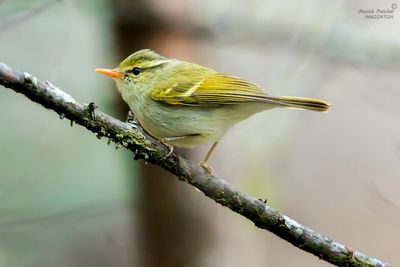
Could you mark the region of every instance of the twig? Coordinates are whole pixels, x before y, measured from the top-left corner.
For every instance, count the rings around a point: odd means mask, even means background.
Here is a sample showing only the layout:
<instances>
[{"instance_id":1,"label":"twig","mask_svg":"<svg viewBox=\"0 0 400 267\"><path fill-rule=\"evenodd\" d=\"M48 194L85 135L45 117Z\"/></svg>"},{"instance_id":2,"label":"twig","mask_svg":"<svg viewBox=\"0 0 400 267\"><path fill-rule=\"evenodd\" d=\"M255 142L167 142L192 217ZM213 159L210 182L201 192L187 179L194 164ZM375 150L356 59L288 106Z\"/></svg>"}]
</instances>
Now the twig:
<instances>
[{"instance_id":1,"label":"twig","mask_svg":"<svg viewBox=\"0 0 400 267\"><path fill-rule=\"evenodd\" d=\"M124 147L135 154L135 159L141 159L158 165L176 175L178 179L194 186L218 203L249 219L258 227L269 231L286 240L298 248L311 253L323 260L339 266L393 266L366 255L334 241L302 225L290 218L267 206L263 201L241 192L233 186L217 176L209 176L204 169L180 155L175 153L167 158L168 149L153 138L145 134L140 128L122 122L96 109L95 104L83 105L64 92L47 81L41 81L25 72L17 71L0 62L0 84L26 96L33 101L41 104L46 108L51 109L58 113L61 118L66 118L86 128L96 134L98 138L107 137L115 143Z\"/></svg>"}]
</instances>

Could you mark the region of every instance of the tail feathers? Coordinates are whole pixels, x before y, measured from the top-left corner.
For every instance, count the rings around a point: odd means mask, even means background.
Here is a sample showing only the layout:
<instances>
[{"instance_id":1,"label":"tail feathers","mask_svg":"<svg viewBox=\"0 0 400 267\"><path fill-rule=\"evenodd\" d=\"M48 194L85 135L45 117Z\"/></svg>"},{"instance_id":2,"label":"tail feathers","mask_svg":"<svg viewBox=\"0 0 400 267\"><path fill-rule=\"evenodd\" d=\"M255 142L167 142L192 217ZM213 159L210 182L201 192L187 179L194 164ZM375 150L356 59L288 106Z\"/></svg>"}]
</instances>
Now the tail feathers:
<instances>
[{"instance_id":1,"label":"tail feathers","mask_svg":"<svg viewBox=\"0 0 400 267\"><path fill-rule=\"evenodd\" d=\"M284 107L293 108L303 109L321 112L327 112L330 106L330 104L324 101L316 99L299 97L284 96L281 96L277 97L271 97L271 100L275 101L280 104Z\"/></svg>"}]
</instances>

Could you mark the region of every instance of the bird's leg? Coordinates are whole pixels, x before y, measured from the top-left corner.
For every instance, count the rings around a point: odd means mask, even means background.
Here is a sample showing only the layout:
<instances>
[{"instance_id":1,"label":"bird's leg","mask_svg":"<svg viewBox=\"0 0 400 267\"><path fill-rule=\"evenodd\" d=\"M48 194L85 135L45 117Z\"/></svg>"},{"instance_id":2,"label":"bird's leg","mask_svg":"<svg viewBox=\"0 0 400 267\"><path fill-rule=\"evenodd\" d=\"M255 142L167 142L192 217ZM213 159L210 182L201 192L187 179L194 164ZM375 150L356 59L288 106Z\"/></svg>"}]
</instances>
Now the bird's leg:
<instances>
[{"instance_id":1,"label":"bird's leg","mask_svg":"<svg viewBox=\"0 0 400 267\"><path fill-rule=\"evenodd\" d=\"M136 128L141 127L139 122L138 122L134 116L134 114L130 111L129 110L127 115L126 122L126 123L130 125L134 128Z\"/></svg>"},{"instance_id":2,"label":"bird's leg","mask_svg":"<svg viewBox=\"0 0 400 267\"><path fill-rule=\"evenodd\" d=\"M171 155L174 149L174 147L170 144L168 143L170 142L178 140L182 140L183 139L200 135L201 134L190 134L188 135L179 136L173 137L166 137L159 140L159 141L167 147L168 147L169 151L167 155L165 156L167 157Z\"/></svg>"},{"instance_id":3,"label":"bird's leg","mask_svg":"<svg viewBox=\"0 0 400 267\"><path fill-rule=\"evenodd\" d=\"M211 155L218 143L218 141L214 143L213 144L210 148L205 157L204 160L199 163L199 165L207 170L211 177L212 174L213 175L214 170L213 169L210 165L207 164L207 162L209 159Z\"/></svg>"},{"instance_id":4,"label":"bird's leg","mask_svg":"<svg viewBox=\"0 0 400 267\"><path fill-rule=\"evenodd\" d=\"M171 145L167 143L169 139L170 138L163 138L159 140L160 142L161 143L167 147L169 151L168 152L166 156L167 157L169 157L172 153L174 151L174 147Z\"/></svg>"},{"instance_id":5,"label":"bird's leg","mask_svg":"<svg viewBox=\"0 0 400 267\"><path fill-rule=\"evenodd\" d=\"M174 151L174 147L171 144L167 143L173 141L183 139L189 136L179 136L177 137L168 137L160 139L160 142L166 146L167 148L168 146L169 151L166 156L167 157L169 157L172 153Z\"/></svg>"}]
</instances>

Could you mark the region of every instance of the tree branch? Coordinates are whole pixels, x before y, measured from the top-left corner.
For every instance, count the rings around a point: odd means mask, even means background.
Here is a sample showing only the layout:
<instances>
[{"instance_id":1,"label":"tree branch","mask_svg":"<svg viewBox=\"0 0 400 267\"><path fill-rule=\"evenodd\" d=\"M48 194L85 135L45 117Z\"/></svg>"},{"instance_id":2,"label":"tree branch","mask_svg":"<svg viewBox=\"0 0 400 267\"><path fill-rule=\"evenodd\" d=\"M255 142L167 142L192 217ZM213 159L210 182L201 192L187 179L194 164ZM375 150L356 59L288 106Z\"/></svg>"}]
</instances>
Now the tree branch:
<instances>
[{"instance_id":1,"label":"tree branch","mask_svg":"<svg viewBox=\"0 0 400 267\"><path fill-rule=\"evenodd\" d=\"M27 73L14 70L5 64L0 63L0 84L17 92L23 94L30 99L59 114L60 118L66 118L86 128L96 134L98 138L106 137L115 143L124 147L135 154L135 159L143 159L148 162L158 165L176 175L178 179L194 186L216 202L249 219L258 227L269 231L286 240L295 246L305 251L309 252L326 261L339 266L393 266L353 250L300 224L292 219L267 206L264 202L244 193L217 176L209 176L204 169L180 155L175 153L167 158L168 149L153 138L147 135L138 127L124 123L96 109L93 103L86 105L80 103L64 92L47 81L41 81Z\"/></svg>"}]
</instances>

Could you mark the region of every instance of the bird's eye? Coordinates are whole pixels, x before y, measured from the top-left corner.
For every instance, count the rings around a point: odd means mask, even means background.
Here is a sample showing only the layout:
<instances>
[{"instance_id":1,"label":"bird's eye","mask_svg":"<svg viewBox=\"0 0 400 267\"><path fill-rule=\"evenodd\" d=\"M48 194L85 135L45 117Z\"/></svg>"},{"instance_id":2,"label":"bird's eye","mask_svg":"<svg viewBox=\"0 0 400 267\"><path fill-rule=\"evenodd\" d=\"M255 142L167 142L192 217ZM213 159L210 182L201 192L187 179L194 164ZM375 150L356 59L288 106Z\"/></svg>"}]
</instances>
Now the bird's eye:
<instances>
[{"instance_id":1,"label":"bird's eye","mask_svg":"<svg viewBox=\"0 0 400 267\"><path fill-rule=\"evenodd\" d=\"M142 69L138 67L135 67L128 72L130 72L135 75L139 75L141 73Z\"/></svg>"}]
</instances>

